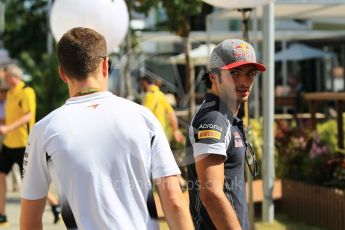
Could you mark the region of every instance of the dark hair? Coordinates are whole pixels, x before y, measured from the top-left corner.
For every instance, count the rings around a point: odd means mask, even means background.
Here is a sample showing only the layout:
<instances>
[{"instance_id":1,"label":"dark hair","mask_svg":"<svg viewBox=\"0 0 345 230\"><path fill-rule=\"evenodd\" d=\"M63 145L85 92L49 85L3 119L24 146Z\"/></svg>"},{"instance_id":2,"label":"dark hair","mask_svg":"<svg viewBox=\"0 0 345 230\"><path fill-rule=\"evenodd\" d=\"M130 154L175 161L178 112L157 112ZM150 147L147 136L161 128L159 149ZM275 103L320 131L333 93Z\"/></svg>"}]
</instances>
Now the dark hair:
<instances>
[{"instance_id":1,"label":"dark hair","mask_svg":"<svg viewBox=\"0 0 345 230\"><path fill-rule=\"evenodd\" d=\"M57 51L58 59L60 65L65 72L68 77L74 78L78 80L83 80L87 78L89 74L95 72L102 58L107 57L107 47L105 39L102 35L93 30L88 28L76 27L66 32L63 36L58 43L57 47Z\"/></svg>"},{"instance_id":2,"label":"dark hair","mask_svg":"<svg viewBox=\"0 0 345 230\"><path fill-rule=\"evenodd\" d=\"M154 79L151 77L146 75L144 76L139 78L141 82L142 81L145 81L149 84L153 84L154 83Z\"/></svg>"},{"instance_id":3,"label":"dark hair","mask_svg":"<svg viewBox=\"0 0 345 230\"><path fill-rule=\"evenodd\" d=\"M212 83L209 76L211 72L212 73L218 76L220 76L220 74L221 74L219 69L215 68L211 69L205 72L202 78L205 82L205 84L208 90L209 89L212 87Z\"/></svg>"}]
</instances>

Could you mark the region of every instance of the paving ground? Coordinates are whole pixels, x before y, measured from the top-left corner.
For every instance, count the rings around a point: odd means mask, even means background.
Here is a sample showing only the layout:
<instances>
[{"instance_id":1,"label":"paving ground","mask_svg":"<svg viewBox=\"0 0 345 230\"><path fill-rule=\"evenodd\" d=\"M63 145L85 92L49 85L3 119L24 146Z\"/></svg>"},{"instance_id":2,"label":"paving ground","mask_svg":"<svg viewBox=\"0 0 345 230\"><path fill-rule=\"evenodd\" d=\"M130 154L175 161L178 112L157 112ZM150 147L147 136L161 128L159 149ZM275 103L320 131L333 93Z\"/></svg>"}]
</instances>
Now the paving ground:
<instances>
[{"instance_id":1,"label":"paving ground","mask_svg":"<svg viewBox=\"0 0 345 230\"><path fill-rule=\"evenodd\" d=\"M9 224L9 226L1 226L0 224L0 230L19 230L19 226L20 204L20 193L18 192L12 192L12 179L10 174L7 178L7 184L8 190L7 194L6 211ZM55 226L53 223L53 214L51 213L51 209L49 205L47 205L44 214L43 218L44 230L59 230L66 229L63 223L62 218Z\"/></svg>"},{"instance_id":2,"label":"paving ground","mask_svg":"<svg viewBox=\"0 0 345 230\"><path fill-rule=\"evenodd\" d=\"M0 230L18 230L19 228L20 201L20 195L18 192L14 192L8 191L6 210L10 224L8 227L0 226ZM278 220L271 224L266 224L259 222L256 223L256 228L259 230L294 230L298 229L298 230L302 229L307 230L320 230L320 228L312 227L302 224L304 223L293 222L287 218L278 217ZM61 230L66 229L64 225L62 219L58 224L54 225L53 222L53 216L50 209L50 206L47 206L44 213L43 222L44 226L44 230ZM162 212L158 196L155 196L159 217L163 217L164 216L163 212ZM160 226L162 230L167 230L169 229L167 225L164 221L160 221ZM188 196L187 192L184 193L186 200L188 200ZM11 190L11 183L8 183L9 190ZM259 186L255 184L254 187ZM261 190L258 187L257 190ZM10 180L7 181L10 182Z\"/></svg>"},{"instance_id":3,"label":"paving ground","mask_svg":"<svg viewBox=\"0 0 345 230\"><path fill-rule=\"evenodd\" d=\"M10 225L9 227L0 226L0 229L9 230L17 230L19 229L19 225L20 203L20 195L18 192L14 193L15 192L9 192L8 194L6 208L7 215ZM54 225L53 222L53 216L50 209L50 206L47 206L45 210L43 219L44 227L45 230L58 230L65 229L65 228L63 223L61 219L58 224Z\"/></svg>"}]
</instances>

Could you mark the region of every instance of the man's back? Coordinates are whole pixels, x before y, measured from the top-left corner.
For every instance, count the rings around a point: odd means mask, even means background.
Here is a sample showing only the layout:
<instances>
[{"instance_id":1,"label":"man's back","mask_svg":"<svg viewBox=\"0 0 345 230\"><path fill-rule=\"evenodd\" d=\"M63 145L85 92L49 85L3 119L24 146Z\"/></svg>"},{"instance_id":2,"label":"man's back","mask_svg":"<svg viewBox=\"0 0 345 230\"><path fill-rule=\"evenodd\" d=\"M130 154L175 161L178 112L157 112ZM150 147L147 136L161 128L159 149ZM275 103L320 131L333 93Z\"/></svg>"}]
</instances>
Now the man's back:
<instances>
[{"instance_id":1,"label":"man's back","mask_svg":"<svg viewBox=\"0 0 345 230\"><path fill-rule=\"evenodd\" d=\"M35 126L32 136L41 140L40 143L31 143L26 152L35 152L34 157L41 157L43 162L47 159L48 169L61 197L62 214L67 213L66 207L71 207L78 229L143 229L146 225L148 229L154 229L158 226L150 217L147 209L146 202L151 187L150 178L158 178L164 176L177 174L179 171L171 154L161 153L160 149L168 149L168 144L159 123L147 109L123 99L112 95L108 91L69 99L64 106L54 112ZM35 178L46 178L46 187L50 181L48 171L42 161L42 165L34 165L26 170L24 183L35 183ZM27 188L23 193L24 197L31 199L36 199L43 196L35 186L23 186Z\"/></svg>"}]
</instances>

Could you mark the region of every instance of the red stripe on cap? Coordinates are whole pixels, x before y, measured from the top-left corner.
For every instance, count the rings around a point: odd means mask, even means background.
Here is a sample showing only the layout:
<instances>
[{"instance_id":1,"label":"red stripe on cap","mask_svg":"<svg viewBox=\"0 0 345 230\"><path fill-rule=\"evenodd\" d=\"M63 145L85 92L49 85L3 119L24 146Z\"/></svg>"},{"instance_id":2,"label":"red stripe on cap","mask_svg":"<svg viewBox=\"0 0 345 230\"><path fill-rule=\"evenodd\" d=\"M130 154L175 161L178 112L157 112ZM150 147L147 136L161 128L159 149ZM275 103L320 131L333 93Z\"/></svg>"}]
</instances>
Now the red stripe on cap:
<instances>
[{"instance_id":1,"label":"red stripe on cap","mask_svg":"<svg viewBox=\"0 0 345 230\"><path fill-rule=\"evenodd\" d=\"M253 62L243 61L236 61L238 62L234 62L222 67L220 67L220 69L227 70L235 68L241 66L250 64L254 65L257 69L258 70L262 72L263 72L267 69L266 68L263 64Z\"/></svg>"}]
</instances>

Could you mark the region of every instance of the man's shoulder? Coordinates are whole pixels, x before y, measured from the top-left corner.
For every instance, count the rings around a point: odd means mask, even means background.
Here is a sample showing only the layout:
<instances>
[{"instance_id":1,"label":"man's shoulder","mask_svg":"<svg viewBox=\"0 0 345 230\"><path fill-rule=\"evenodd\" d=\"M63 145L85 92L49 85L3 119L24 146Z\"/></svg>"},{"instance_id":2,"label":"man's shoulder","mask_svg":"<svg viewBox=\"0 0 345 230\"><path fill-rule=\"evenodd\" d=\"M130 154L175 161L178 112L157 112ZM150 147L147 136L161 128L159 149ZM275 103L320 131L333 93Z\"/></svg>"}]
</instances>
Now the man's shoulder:
<instances>
[{"instance_id":1,"label":"man's shoulder","mask_svg":"<svg viewBox=\"0 0 345 230\"><path fill-rule=\"evenodd\" d=\"M130 110L132 110L136 112L143 113L147 113L151 111L144 106L130 100L120 97L116 97L117 100L113 102L117 104L117 106L123 106L120 108L126 108Z\"/></svg>"},{"instance_id":2,"label":"man's shoulder","mask_svg":"<svg viewBox=\"0 0 345 230\"><path fill-rule=\"evenodd\" d=\"M197 128L201 125L205 126L207 124L212 124L223 127L229 125L229 122L227 118L226 114L225 114L210 107L201 106L200 108L195 115L193 119L192 124L195 128Z\"/></svg>"},{"instance_id":3,"label":"man's shoulder","mask_svg":"<svg viewBox=\"0 0 345 230\"><path fill-rule=\"evenodd\" d=\"M44 117L35 123L33 129L40 130L45 130L45 129L54 118L54 117L62 111L64 107L64 105L54 110Z\"/></svg>"},{"instance_id":4,"label":"man's shoulder","mask_svg":"<svg viewBox=\"0 0 345 230\"><path fill-rule=\"evenodd\" d=\"M156 118L150 109L144 106L129 100L124 98L119 97L115 97L118 99L113 103L116 103L116 109L120 108L123 113L127 113L129 112L133 115L143 117L148 122L152 122L152 119L156 119Z\"/></svg>"},{"instance_id":5,"label":"man's shoulder","mask_svg":"<svg viewBox=\"0 0 345 230\"><path fill-rule=\"evenodd\" d=\"M20 93L26 96L31 95L29 96L34 95L35 95L35 92L33 88L27 85L24 85Z\"/></svg>"}]
</instances>

